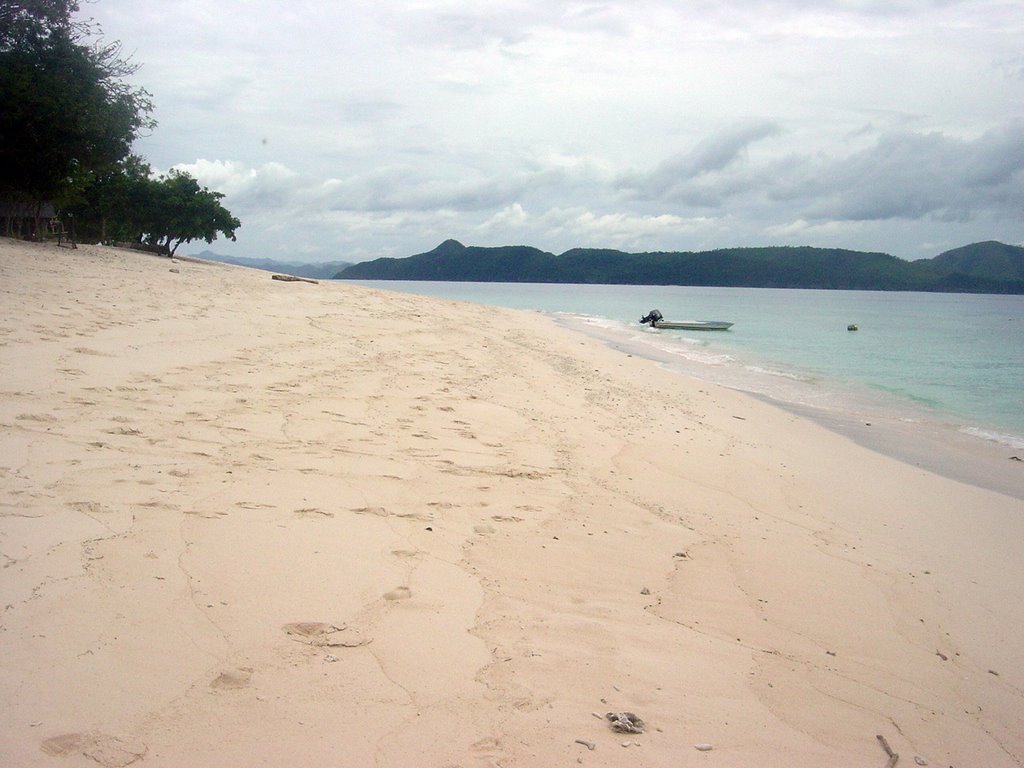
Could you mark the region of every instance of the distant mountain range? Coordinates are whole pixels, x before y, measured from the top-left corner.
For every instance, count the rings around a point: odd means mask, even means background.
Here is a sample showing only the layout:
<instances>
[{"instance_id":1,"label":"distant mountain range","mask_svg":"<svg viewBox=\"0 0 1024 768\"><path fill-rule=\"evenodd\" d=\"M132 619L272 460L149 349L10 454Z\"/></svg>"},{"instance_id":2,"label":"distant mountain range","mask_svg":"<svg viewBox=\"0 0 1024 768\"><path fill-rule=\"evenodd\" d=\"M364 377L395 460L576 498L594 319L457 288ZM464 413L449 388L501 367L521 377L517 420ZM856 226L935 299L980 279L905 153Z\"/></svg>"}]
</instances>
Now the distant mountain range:
<instances>
[{"instance_id":1,"label":"distant mountain range","mask_svg":"<svg viewBox=\"0 0 1024 768\"><path fill-rule=\"evenodd\" d=\"M278 261L269 259L259 259L227 256L206 250L194 256L196 258L286 274L317 279L331 279L339 272L352 265L351 262L339 261L319 263L298 263Z\"/></svg>"},{"instance_id":2,"label":"distant mountain range","mask_svg":"<svg viewBox=\"0 0 1024 768\"><path fill-rule=\"evenodd\" d=\"M455 240L447 240L431 251L404 258L383 258L351 265L333 275L341 279L672 285L993 293L1024 294L1024 248L992 241L976 243L949 251L929 259L906 261L888 254L807 247L735 248L701 252L662 252L630 253L605 249L573 249L557 256L528 246L468 247Z\"/></svg>"}]
</instances>

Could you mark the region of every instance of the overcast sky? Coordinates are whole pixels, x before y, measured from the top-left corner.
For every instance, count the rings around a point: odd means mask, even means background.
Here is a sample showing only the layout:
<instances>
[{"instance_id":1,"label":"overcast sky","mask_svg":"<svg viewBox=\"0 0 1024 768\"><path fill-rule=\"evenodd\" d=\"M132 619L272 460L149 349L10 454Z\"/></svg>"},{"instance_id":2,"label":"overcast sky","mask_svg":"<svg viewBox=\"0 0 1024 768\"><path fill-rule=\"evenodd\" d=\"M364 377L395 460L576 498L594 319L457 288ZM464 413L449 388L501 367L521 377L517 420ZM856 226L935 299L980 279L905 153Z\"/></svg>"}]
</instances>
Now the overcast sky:
<instances>
[{"instance_id":1,"label":"overcast sky","mask_svg":"<svg viewBox=\"0 0 1024 768\"><path fill-rule=\"evenodd\" d=\"M763 245L816 245L882 251L913 260L979 240L1024 243L1024 3L1019 0L734 0L479 1L465 0L99 0L82 6L142 66L133 80L153 94L159 126L136 147L156 169L181 168L224 195L224 203L243 223L236 243L217 239L211 249L226 254L297 261L359 260L424 252L450 237L469 245L527 244L557 253L578 246L644 251Z\"/></svg>"}]
</instances>

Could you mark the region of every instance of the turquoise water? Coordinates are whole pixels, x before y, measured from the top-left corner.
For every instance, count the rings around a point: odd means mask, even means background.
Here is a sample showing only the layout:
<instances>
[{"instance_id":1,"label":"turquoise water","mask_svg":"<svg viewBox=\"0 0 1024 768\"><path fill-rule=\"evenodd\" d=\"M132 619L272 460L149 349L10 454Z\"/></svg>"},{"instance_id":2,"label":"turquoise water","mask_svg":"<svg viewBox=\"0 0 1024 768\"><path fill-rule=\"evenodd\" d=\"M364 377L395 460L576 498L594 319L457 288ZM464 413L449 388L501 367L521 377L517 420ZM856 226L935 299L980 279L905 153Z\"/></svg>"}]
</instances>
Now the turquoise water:
<instances>
[{"instance_id":1,"label":"turquoise water","mask_svg":"<svg viewBox=\"0 0 1024 768\"><path fill-rule=\"evenodd\" d=\"M376 281L358 281L361 285L547 313L564 323L600 337L631 353L649 354L688 374L784 402L864 418L886 416L904 421L944 424L973 435L1024 448L1024 296L657 286L626 286ZM639 325L638 319L652 308L659 308L668 320L712 319L735 323L729 332L655 331ZM846 330L851 322L860 328L854 332Z\"/></svg>"}]
</instances>

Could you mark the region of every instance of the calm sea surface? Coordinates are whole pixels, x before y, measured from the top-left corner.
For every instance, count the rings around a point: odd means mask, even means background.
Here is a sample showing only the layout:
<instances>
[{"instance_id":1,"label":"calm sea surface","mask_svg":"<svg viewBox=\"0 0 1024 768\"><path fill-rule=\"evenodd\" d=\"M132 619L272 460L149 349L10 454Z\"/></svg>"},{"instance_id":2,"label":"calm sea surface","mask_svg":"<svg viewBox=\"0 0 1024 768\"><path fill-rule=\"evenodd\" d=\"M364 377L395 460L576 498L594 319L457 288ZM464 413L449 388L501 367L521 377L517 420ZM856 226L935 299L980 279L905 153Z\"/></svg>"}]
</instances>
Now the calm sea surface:
<instances>
[{"instance_id":1,"label":"calm sea surface","mask_svg":"<svg viewBox=\"0 0 1024 768\"><path fill-rule=\"evenodd\" d=\"M789 404L854 418L885 418L949 426L967 434L1024 449L1024 296L730 288L381 281L358 281L360 285L547 313L559 321L602 338L625 351L667 361L669 366L694 376ZM655 307L669 320L731 320L735 325L727 332L654 331L638 324L639 318ZM858 331L847 331L848 324L857 324Z\"/></svg>"}]
</instances>

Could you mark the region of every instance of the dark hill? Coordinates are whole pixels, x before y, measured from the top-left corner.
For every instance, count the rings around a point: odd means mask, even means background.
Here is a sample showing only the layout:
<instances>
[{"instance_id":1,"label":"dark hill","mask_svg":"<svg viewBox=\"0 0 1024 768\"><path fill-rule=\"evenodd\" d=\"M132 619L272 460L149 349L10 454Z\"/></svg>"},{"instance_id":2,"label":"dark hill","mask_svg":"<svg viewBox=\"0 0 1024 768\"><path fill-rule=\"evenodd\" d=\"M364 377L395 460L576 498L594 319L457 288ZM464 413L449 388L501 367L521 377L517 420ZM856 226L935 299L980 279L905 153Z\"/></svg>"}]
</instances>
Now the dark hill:
<instances>
[{"instance_id":1,"label":"dark hill","mask_svg":"<svg viewBox=\"0 0 1024 768\"><path fill-rule=\"evenodd\" d=\"M552 255L528 246L507 246L491 248L467 247L455 240L447 240L432 251L404 258L384 258L352 265L335 276L344 279L385 279L441 281L517 282L560 282L546 279Z\"/></svg>"},{"instance_id":2,"label":"dark hill","mask_svg":"<svg viewBox=\"0 0 1024 768\"><path fill-rule=\"evenodd\" d=\"M942 253L929 261L936 274L942 276L957 274L993 282L1012 281L1024 281L1024 248L1005 244L994 241L986 241L965 246Z\"/></svg>"},{"instance_id":3,"label":"dark hill","mask_svg":"<svg viewBox=\"0 0 1024 768\"><path fill-rule=\"evenodd\" d=\"M400 259L386 258L352 265L335 276L342 279L387 279L498 282L670 285L879 290L1024 293L1020 269L1022 248L995 243L979 243L932 259L909 262L884 253L805 247L734 248L703 252L665 252L627 253L615 250L576 248L557 256L528 246L470 247L449 239L431 251Z\"/></svg>"}]
</instances>

